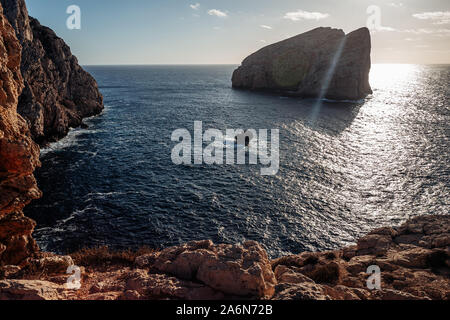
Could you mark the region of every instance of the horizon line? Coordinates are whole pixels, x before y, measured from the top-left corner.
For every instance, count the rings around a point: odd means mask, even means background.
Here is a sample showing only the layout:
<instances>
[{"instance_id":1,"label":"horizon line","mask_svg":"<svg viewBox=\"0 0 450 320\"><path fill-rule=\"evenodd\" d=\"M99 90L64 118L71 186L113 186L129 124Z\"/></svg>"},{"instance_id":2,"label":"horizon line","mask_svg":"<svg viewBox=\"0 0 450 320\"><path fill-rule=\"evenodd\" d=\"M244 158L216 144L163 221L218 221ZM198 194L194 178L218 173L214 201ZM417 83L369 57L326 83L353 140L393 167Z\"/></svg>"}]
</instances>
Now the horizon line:
<instances>
[{"instance_id":1,"label":"horizon line","mask_svg":"<svg viewBox=\"0 0 450 320\"><path fill-rule=\"evenodd\" d=\"M84 67L97 66L239 66L242 64L232 63L161 63L135 64L132 63L128 64L80 64ZM372 63L372 65L450 65L450 62L444 63L407 63L385 62L380 63Z\"/></svg>"}]
</instances>

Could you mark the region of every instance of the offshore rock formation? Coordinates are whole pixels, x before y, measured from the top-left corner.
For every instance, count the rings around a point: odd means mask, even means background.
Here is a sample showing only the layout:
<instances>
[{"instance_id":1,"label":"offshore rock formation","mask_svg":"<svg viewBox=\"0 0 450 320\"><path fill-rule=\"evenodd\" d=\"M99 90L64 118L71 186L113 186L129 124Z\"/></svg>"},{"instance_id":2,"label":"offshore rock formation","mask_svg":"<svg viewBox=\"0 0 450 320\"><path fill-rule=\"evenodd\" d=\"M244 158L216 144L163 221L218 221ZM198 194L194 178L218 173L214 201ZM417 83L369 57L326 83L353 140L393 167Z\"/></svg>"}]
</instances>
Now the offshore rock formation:
<instances>
[{"instance_id":1,"label":"offshore rock formation","mask_svg":"<svg viewBox=\"0 0 450 320\"><path fill-rule=\"evenodd\" d=\"M3 14L3 10L0 5L0 265L6 265L19 264L38 249L31 235L36 223L22 214L23 207L33 199L39 198L41 194L37 187L33 173L35 168L40 165L39 158L39 148L32 140L25 120L16 111L19 96L23 87L23 81L20 70L21 52L21 47L13 28Z\"/></svg>"},{"instance_id":2,"label":"offshore rock formation","mask_svg":"<svg viewBox=\"0 0 450 320\"><path fill-rule=\"evenodd\" d=\"M36 19L29 17L24 0L0 0L6 16L16 31L17 36L23 48L21 66L21 70L25 85L19 100L18 112L27 120L33 139L41 145L54 141L65 136L71 127L81 126L83 118L99 114L103 108L103 100L95 80L79 66L77 58L71 54L70 48L50 29L41 25Z\"/></svg>"},{"instance_id":3,"label":"offshore rock formation","mask_svg":"<svg viewBox=\"0 0 450 320\"><path fill-rule=\"evenodd\" d=\"M294 96L326 98L337 100L358 100L364 98L372 92L369 82L369 74L371 66L371 40L369 30L365 28L361 28L346 35L342 30L329 28L318 28L288 39L265 47L245 59L242 64L234 73L232 79L232 86L236 88L265 91L287 94Z\"/></svg>"},{"instance_id":4,"label":"offshore rock formation","mask_svg":"<svg viewBox=\"0 0 450 320\"><path fill-rule=\"evenodd\" d=\"M339 250L324 252L306 252L269 261L266 253L258 243L251 241L237 245L216 245L209 241L198 241L139 256L129 265L125 266L107 261L102 267L85 265L81 270L81 290L68 290L65 286L68 276L61 271L72 261L67 257L48 257L37 261L37 266L32 269L0 268L0 299L25 299L122 300L157 299L193 300L244 299L312 300L450 300L450 216L425 216L412 219L398 228L385 227L375 230L359 240L357 245ZM368 274L367 267L377 265L381 270L381 288L372 290L367 287ZM20 274L27 275L27 280L20 279Z\"/></svg>"}]
</instances>

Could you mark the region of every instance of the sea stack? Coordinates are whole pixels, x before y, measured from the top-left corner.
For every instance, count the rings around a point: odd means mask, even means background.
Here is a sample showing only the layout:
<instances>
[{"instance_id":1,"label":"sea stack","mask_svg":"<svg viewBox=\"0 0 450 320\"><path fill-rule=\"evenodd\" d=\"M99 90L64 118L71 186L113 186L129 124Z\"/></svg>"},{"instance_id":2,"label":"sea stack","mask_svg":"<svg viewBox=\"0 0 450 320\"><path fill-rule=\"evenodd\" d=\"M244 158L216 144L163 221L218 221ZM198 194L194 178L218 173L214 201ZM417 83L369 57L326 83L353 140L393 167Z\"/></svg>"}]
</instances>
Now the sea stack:
<instances>
[{"instance_id":1,"label":"sea stack","mask_svg":"<svg viewBox=\"0 0 450 320\"><path fill-rule=\"evenodd\" d=\"M21 73L24 80L24 88L19 99L18 112L27 121L33 140L42 145L59 139L65 136L71 127L81 126L83 118L99 114L103 108L103 98L93 77L83 70L79 65L76 57L72 55L70 47L50 29L44 26L40 25L39 21L29 16L24 0L0 0L4 10L4 14L15 30L18 39L22 47Z\"/></svg>"},{"instance_id":2,"label":"sea stack","mask_svg":"<svg viewBox=\"0 0 450 320\"><path fill-rule=\"evenodd\" d=\"M265 47L245 59L240 67L234 71L232 82L233 88L272 92L302 97L325 98L335 100L356 100L363 99L372 92L369 82L369 74L371 66L371 39L369 29L361 28L346 35L343 30L337 29L320 27L310 31Z\"/></svg>"}]
</instances>

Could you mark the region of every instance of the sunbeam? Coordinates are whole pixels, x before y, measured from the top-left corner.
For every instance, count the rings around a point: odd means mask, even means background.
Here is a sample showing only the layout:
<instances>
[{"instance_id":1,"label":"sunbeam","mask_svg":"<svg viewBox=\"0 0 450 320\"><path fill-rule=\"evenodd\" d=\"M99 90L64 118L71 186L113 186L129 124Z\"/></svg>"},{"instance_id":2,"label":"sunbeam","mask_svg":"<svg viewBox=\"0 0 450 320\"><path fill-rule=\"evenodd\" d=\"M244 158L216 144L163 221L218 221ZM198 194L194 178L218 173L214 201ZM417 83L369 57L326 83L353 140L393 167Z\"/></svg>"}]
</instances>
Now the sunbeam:
<instances>
[{"instance_id":1,"label":"sunbeam","mask_svg":"<svg viewBox=\"0 0 450 320\"><path fill-rule=\"evenodd\" d=\"M323 100L326 96L331 81L333 77L338 63L341 57L346 41L346 37L343 37L339 44L336 52L332 60L329 68L323 80L319 96L317 100L312 109L309 121L313 125L315 124L318 115L322 106Z\"/></svg>"}]
</instances>

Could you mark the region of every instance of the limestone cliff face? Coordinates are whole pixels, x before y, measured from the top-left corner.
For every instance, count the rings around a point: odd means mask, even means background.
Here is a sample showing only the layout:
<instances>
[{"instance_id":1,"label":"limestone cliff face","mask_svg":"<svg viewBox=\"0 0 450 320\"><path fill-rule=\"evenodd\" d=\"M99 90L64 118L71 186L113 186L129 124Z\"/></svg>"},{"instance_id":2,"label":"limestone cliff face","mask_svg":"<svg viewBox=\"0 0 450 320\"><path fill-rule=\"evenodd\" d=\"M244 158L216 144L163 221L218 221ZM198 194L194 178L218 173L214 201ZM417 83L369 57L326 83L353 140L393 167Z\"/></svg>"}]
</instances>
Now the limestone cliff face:
<instances>
[{"instance_id":1,"label":"limestone cliff face","mask_svg":"<svg viewBox=\"0 0 450 320\"><path fill-rule=\"evenodd\" d=\"M342 100L357 100L365 97L372 92L369 82L369 74L371 66L371 41L370 34L367 28L361 28L347 35L341 30L329 28L318 28L286 40L270 45L247 57L233 75L232 82L234 88L269 91L288 94L296 96L315 97Z\"/></svg>"},{"instance_id":2,"label":"limestone cliff face","mask_svg":"<svg viewBox=\"0 0 450 320\"><path fill-rule=\"evenodd\" d=\"M97 84L93 77L83 70L79 65L76 57L72 55L69 46L50 29L41 25L36 19L29 17L24 0L0 0L5 10L5 14L15 29L19 40L23 48L21 65L21 69L25 87L19 99L18 112L27 120L33 139L41 145L54 141L65 136L71 127L81 126L83 118L99 114L103 108L103 96L99 93Z\"/></svg>"},{"instance_id":3,"label":"limestone cliff face","mask_svg":"<svg viewBox=\"0 0 450 320\"><path fill-rule=\"evenodd\" d=\"M19 265L39 249L31 236L36 223L23 215L22 210L31 200L39 198L41 194L32 173L39 164L39 147L35 142L44 144L62 137L67 134L69 128L79 126L83 118L100 113L103 108L102 98L94 79L79 66L76 58L71 53L69 47L48 28L41 26L38 21L28 16L24 0L0 0L0 265Z\"/></svg>"},{"instance_id":4,"label":"limestone cliff face","mask_svg":"<svg viewBox=\"0 0 450 320\"><path fill-rule=\"evenodd\" d=\"M23 81L20 70L21 52L21 47L13 28L3 14L3 10L0 5L0 265L20 263L33 252L38 249L31 235L36 223L22 214L23 207L33 199L38 198L41 194L37 187L33 172L39 164L39 147L32 141L26 122L17 112L18 99L23 87Z\"/></svg>"}]
</instances>

